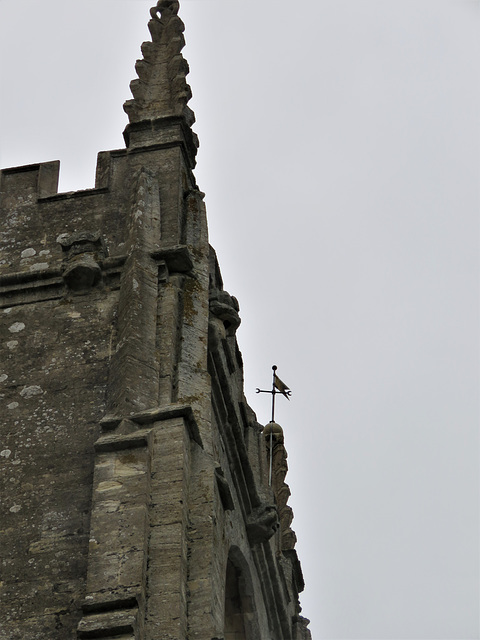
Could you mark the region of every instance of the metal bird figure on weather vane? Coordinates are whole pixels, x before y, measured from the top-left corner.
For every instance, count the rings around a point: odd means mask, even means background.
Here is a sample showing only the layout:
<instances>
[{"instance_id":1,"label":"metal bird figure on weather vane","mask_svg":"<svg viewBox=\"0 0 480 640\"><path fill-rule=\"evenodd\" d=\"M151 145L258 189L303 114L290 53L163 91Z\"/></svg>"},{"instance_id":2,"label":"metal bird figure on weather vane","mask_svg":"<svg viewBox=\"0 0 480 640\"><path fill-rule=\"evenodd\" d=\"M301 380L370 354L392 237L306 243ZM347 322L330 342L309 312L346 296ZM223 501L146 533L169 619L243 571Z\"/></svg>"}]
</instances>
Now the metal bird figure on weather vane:
<instances>
[{"instance_id":1,"label":"metal bird figure on weather vane","mask_svg":"<svg viewBox=\"0 0 480 640\"><path fill-rule=\"evenodd\" d=\"M283 395L288 400L292 393L288 386L276 375L277 365L272 366L273 373L272 390L262 390L258 388L256 389L256 393L270 393L272 396L272 411L270 425L275 422L274 416L275 412L275 396L279 393ZM272 486L272 476L273 454L273 425L270 428L270 453L269 476L269 486Z\"/></svg>"}]
</instances>

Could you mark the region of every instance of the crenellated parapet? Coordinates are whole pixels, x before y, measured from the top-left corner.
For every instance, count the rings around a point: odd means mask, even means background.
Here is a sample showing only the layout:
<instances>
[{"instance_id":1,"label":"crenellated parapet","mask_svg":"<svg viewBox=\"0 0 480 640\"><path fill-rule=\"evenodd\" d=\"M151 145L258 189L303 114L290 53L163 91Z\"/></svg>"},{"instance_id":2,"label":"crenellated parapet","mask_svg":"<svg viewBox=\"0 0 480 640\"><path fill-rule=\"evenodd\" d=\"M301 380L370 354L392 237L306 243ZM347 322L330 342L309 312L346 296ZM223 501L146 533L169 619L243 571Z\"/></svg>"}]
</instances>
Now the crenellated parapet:
<instances>
[{"instance_id":1,"label":"crenellated parapet","mask_svg":"<svg viewBox=\"0 0 480 640\"><path fill-rule=\"evenodd\" d=\"M60 161L54 161L0 170L0 207L7 209L13 205L17 206L19 198L21 203L25 202L27 198L38 198L51 196L57 193L60 167Z\"/></svg>"}]
</instances>

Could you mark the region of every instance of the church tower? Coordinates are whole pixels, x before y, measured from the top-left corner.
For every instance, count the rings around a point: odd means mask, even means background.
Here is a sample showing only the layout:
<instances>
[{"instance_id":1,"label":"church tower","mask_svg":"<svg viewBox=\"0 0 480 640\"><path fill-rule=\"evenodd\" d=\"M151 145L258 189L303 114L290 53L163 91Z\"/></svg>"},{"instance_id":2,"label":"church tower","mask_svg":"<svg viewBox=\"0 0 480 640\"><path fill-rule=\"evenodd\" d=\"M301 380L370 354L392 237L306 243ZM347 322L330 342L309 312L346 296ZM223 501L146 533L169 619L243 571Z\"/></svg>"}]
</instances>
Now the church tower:
<instances>
[{"instance_id":1,"label":"church tower","mask_svg":"<svg viewBox=\"0 0 480 640\"><path fill-rule=\"evenodd\" d=\"M225 290L214 250L209 246L204 202L193 175L198 142L192 127L195 118L189 106L188 65L182 55L184 26L178 15L178 0L160 0L150 13L151 41L142 45L143 59L136 63L138 78L131 83L133 98L124 105L130 121L124 133L126 149L99 153L94 189L57 194L59 162L50 162L0 171L0 345L0 457L1 479L0 546L0 640L57 640L114 638L127 640L309 640L308 621L301 617L298 595L304 586L287 502L286 457L281 428L272 423L264 430L244 398L242 358L235 335L240 322L238 301ZM269 478L269 454L273 461L272 482Z\"/></svg>"}]
</instances>

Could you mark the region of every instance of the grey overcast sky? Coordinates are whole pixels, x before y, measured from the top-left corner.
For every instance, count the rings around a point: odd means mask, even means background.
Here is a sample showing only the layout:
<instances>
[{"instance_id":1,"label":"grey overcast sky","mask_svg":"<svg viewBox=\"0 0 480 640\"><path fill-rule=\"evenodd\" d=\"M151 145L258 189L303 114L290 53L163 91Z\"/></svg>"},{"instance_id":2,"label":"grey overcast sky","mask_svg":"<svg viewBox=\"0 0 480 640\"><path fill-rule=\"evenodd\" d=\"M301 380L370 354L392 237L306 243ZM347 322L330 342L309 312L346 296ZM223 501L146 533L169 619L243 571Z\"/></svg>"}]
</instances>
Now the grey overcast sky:
<instances>
[{"instance_id":1,"label":"grey overcast sky","mask_svg":"<svg viewBox=\"0 0 480 640\"><path fill-rule=\"evenodd\" d=\"M255 395L255 387L269 385L272 363L293 391L291 403L279 401L277 416L286 433L297 544L307 586L301 600L315 640L474 640L479 638L479 340L478 327L480 114L480 8L478 0L182 0L180 14L186 25L187 56L201 146L195 175L206 196L211 241L219 256L226 289L240 300L243 322L237 334L245 362L246 394L261 423L269 420L268 398ZM92 187L97 151L123 147L122 131L127 121L122 109L147 30L151 0L0 0L0 165L4 167L61 159L61 191Z\"/></svg>"}]
</instances>

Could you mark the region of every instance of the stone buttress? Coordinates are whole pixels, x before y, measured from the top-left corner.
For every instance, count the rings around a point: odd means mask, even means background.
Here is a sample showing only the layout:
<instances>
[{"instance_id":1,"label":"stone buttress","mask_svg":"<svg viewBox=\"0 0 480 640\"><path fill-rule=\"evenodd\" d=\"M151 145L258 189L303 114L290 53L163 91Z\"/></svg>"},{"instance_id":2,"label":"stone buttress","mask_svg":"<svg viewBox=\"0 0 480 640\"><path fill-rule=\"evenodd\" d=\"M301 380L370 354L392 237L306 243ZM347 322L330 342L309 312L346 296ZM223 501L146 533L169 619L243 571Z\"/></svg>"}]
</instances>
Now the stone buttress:
<instances>
[{"instance_id":1,"label":"stone buttress","mask_svg":"<svg viewBox=\"0 0 480 640\"><path fill-rule=\"evenodd\" d=\"M151 41L142 45L143 59L136 64L138 79L131 83L133 98L124 105L130 121L124 133L126 149L99 153L95 189L57 194L58 161L0 171L0 293L1 511L0 640L31 640L111 637L133 640L308 640L310 636L297 601L303 585L284 489L285 454L276 452L278 484L268 487L267 450L261 428L244 398L242 360L234 334L240 322L238 302L224 290L214 250L209 247L204 203L193 174L198 141L191 128L195 117L187 105L191 92L185 79L189 68L182 54L184 28L176 0L161 0L151 11Z\"/></svg>"}]
</instances>

